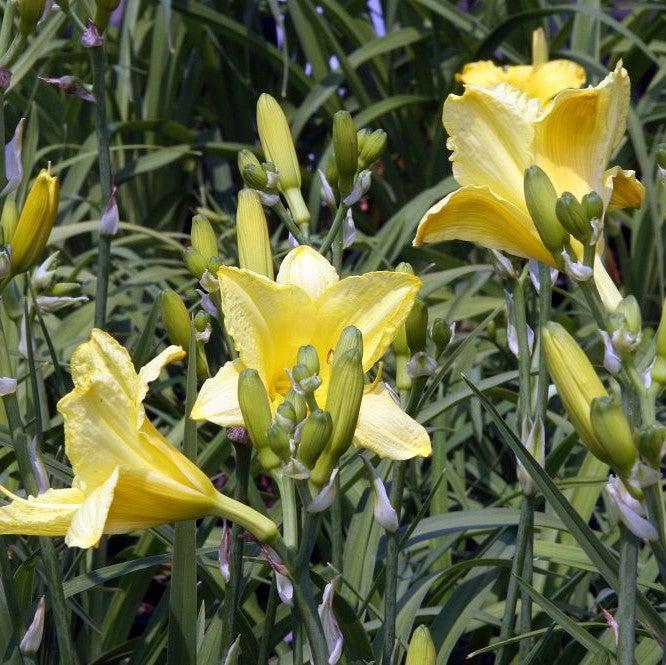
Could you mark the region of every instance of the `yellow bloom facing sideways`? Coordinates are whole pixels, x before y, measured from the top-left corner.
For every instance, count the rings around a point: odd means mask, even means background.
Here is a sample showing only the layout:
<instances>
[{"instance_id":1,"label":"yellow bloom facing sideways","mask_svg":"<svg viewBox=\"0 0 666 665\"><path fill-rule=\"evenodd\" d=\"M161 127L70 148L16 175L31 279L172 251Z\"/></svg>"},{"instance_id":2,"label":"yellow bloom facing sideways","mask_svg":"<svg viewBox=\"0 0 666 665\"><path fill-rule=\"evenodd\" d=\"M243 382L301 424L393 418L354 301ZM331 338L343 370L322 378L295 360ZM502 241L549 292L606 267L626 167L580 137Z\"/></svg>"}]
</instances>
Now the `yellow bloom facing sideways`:
<instances>
[{"instance_id":1,"label":"yellow bloom facing sideways","mask_svg":"<svg viewBox=\"0 0 666 665\"><path fill-rule=\"evenodd\" d=\"M148 420L142 403L150 382L156 379L165 365L184 356L183 350L176 346L169 347L137 373L126 349L103 331L94 329L90 341L78 347L72 357L71 368L74 389L59 401L58 408L64 419L66 452L75 475L71 488L50 490L36 497L20 498L0 487L0 491L13 501L0 509L0 534L64 536L67 546L85 548L93 547L103 534L123 533L171 522L211 515L223 516L237 522L262 541L269 542L277 535L277 527L272 521L250 508L219 493L205 474L169 442Z\"/></svg>"},{"instance_id":2,"label":"yellow bloom facing sideways","mask_svg":"<svg viewBox=\"0 0 666 665\"><path fill-rule=\"evenodd\" d=\"M322 384L314 395L320 405L325 404L330 374L330 354L344 328L355 325L363 335L363 368L366 372L381 358L409 314L421 282L416 276L393 272L374 272L340 279L334 268L324 257L308 246L299 246L291 251L283 261L275 282L252 271L223 266L218 273L225 323L236 344L240 359L227 363L215 376L204 383L192 412L192 418L210 421L224 427L242 425L243 421L237 397L239 373L245 368L256 369L265 383L274 413L291 386L286 370L295 364L298 349L305 345L313 345L318 352ZM354 438L354 444L391 459L407 459L418 455L427 456L431 453L430 439L424 428L402 411L383 384L366 385Z\"/></svg>"},{"instance_id":3,"label":"yellow bloom facing sideways","mask_svg":"<svg viewBox=\"0 0 666 665\"><path fill-rule=\"evenodd\" d=\"M606 169L609 160L624 135L629 104L630 83L627 72L619 65L597 86L584 89L567 89L559 92L547 106L505 83L488 88L469 84L462 96L449 95L444 105L443 124L449 135L447 146L452 152L453 175L461 187L428 210L419 225L414 242L418 245L456 239L468 241L523 257L536 259L554 265L554 259L544 246L526 208L523 183L525 169L535 163L550 177L558 195L568 190L579 199L589 191L596 191L602 199L606 210L628 207L640 207L645 190L632 172L615 167ZM598 258L595 267L595 280L607 308L612 311L622 298Z\"/></svg>"}]
</instances>

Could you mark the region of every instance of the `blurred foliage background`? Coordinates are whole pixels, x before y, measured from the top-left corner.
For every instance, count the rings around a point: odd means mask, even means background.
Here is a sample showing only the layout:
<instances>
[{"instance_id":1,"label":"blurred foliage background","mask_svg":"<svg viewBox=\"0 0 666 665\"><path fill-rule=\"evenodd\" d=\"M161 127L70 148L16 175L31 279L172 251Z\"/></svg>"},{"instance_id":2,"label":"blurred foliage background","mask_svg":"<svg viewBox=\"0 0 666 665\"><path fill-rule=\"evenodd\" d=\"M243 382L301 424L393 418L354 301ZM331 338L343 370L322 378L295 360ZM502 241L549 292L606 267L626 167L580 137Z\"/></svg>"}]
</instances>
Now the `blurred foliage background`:
<instances>
[{"instance_id":1,"label":"blurred foliage background","mask_svg":"<svg viewBox=\"0 0 666 665\"><path fill-rule=\"evenodd\" d=\"M319 180L314 176L328 158L332 116L341 107L352 112L358 127L384 128L390 139L380 170L356 218L359 234L344 263L350 273L389 267L408 259L422 275L430 314L458 322L458 341L442 372L444 383L431 389L418 418L433 431L434 458L411 465L407 479L399 594L398 638L405 643L417 623L428 622L439 650L438 663L492 663L492 653L464 656L489 644L498 631L513 551L519 494L513 455L504 447L459 375L463 372L485 390L510 423L517 395L515 366L505 340L502 290L485 251L461 242L415 250L410 245L421 214L454 187L440 116L445 96L463 91L455 76L466 62L487 58L507 64L529 62L531 31L541 25L549 38L552 56L581 62L594 85L621 58L633 81L628 133L614 162L637 171L649 194L641 211L612 213L606 259L615 281L640 301L647 324L656 322L664 295L663 192L655 183L655 145L664 138L666 111L666 7L661 3L583 1L561 4L539 0L323 0L251 1L229 0L126 0L114 14L108 40L109 75L106 90L122 232L112 242L109 329L129 347L140 365L164 338L155 303L160 292L169 285L195 305L195 283L180 260L194 212L204 208L219 232L221 260L235 263L234 211L239 181L235 155L244 146L257 151L255 105L260 92L269 92L282 101L291 123L303 169L304 187L319 229L330 225L330 212L320 206ZM6 109L7 134L25 115L24 168L32 175L49 160L62 181L61 209L51 244L62 251L61 279L84 281L84 294L95 296L96 237L101 211L93 105L44 82L38 77L76 76L86 84L92 80L88 55L62 13L54 11L43 21L14 68ZM171 526L134 537L114 538L98 552L60 551L72 628L82 663L165 663ZM579 545L565 533L547 507L537 515L535 588L566 613L565 620L543 604L536 611L530 663L597 663L601 657L579 640L581 626L606 646L613 640L599 609L617 602ZM371 662L378 652L384 544L358 460L344 468L346 542L342 585L337 607L345 635L347 663ZM94 303L45 316L34 326L47 466L55 479L68 480L62 453L62 424L55 410L73 347L90 335ZM611 545L618 537L600 498L604 472L589 462L563 417L550 412L547 468L572 503ZM224 587L215 560L220 525L205 519L197 530L199 587L199 663L216 663ZM242 663L257 663L270 582L265 564L252 560L244 586ZM29 621L43 586L36 540L6 538L21 611ZM152 419L176 442L182 438L184 371L153 388L147 406ZM231 467L231 447L223 432L209 425L199 430L200 463L209 475L225 481ZM591 322L563 290L557 296L555 317L589 335L589 353L602 357ZM10 663L21 662L12 645L8 605L0 599L0 650ZM277 654L290 629L288 609L280 605L270 636ZM661 662L660 649L642 632L637 657L641 665ZM58 663L53 623L47 620L45 641L36 661ZM13 475L13 457L5 431L0 429L0 477ZM650 594L656 574L654 559L642 551L641 588ZM270 484L258 477L250 498L257 504L271 496ZM271 218L277 258L288 249L278 219ZM224 361L224 346L209 344L213 371ZM321 575L329 558L323 538L317 553ZM5 311L14 333L18 333L16 313ZM86 2L71 3L84 15ZM27 411L35 405L22 393ZM25 197L27 178L17 196Z\"/></svg>"}]
</instances>

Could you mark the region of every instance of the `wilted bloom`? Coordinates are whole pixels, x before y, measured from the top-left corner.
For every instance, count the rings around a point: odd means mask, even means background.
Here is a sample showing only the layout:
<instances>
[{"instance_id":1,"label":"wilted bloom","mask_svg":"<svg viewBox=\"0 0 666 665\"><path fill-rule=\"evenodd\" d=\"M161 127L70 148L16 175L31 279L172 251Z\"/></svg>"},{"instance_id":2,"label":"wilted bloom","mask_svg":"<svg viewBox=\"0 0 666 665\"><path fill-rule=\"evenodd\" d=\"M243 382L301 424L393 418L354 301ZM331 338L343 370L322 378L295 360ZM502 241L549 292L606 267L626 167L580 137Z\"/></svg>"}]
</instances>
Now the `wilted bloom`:
<instances>
[{"instance_id":1,"label":"wilted bloom","mask_svg":"<svg viewBox=\"0 0 666 665\"><path fill-rule=\"evenodd\" d=\"M309 246L300 246L291 251L283 261L275 282L252 271L224 266L218 272L222 308L227 328L234 339L240 358L225 364L215 377L204 383L192 413L195 419L210 421L225 427L244 424L238 400L238 375L246 368L255 369L263 382L274 414L293 385L287 370L295 365L300 347L310 345L315 348L320 362L319 376L322 384L314 392L318 404L326 405L332 367L330 353L336 346L343 330L354 325L363 335L362 371L367 371L382 357L411 310L420 282L415 276L393 272L376 272L340 279L332 265ZM354 437L355 444L373 451L383 457L402 459L430 455L430 442L425 429L401 410L382 383L365 387Z\"/></svg>"},{"instance_id":2,"label":"wilted bloom","mask_svg":"<svg viewBox=\"0 0 666 665\"><path fill-rule=\"evenodd\" d=\"M444 104L443 122L449 137L447 145L452 152L453 175L461 187L432 207L420 221L414 245L459 239L555 265L554 256L544 245L527 210L524 193L524 172L535 163L546 173L559 195L567 191L580 199L591 191L599 193L606 210L641 206L644 190L633 172L614 167L606 170L607 163L624 135L629 104L630 83L627 72L619 65L595 88L557 90L555 86L547 91L547 97L557 92L551 103L543 106L538 97L531 97L506 83L495 85L497 78L463 77L468 83L462 96L450 95ZM595 266L595 280L607 308L613 310L621 298L599 259ZM494 76L498 73L488 65ZM537 66L544 68L552 63Z\"/></svg>"},{"instance_id":3,"label":"wilted bloom","mask_svg":"<svg viewBox=\"0 0 666 665\"><path fill-rule=\"evenodd\" d=\"M336 577L325 586L322 601L318 608L319 615L322 625L329 653L328 665L336 665L339 661L342 655L343 643L343 636L336 619L333 609L333 602L339 577Z\"/></svg>"},{"instance_id":4,"label":"wilted bloom","mask_svg":"<svg viewBox=\"0 0 666 665\"><path fill-rule=\"evenodd\" d=\"M38 260L46 245L56 218L59 201L59 181L57 177L52 176L48 170L43 169L34 181L24 205L11 240L12 256L12 273L16 275L26 271Z\"/></svg>"},{"instance_id":5,"label":"wilted bloom","mask_svg":"<svg viewBox=\"0 0 666 665\"><path fill-rule=\"evenodd\" d=\"M94 546L103 534L125 533L166 523L212 515L222 516L237 522L261 541L268 542L277 536L277 527L272 521L251 508L219 493L201 470L170 443L147 418L143 405L149 383L157 378L165 365L184 356L180 347L170 346L136 373L128 351L105 332L94 329L91 340L78 347L72 357L71 368L74 389L57 403L64 420L65 451L75 473L71 488L49 490L35 497L21 498L0 487L0 491L13 501L0 509L0 534L17 534L47 536L64 536L67 546L86 548Z\"/></svg>"}]
</instances>

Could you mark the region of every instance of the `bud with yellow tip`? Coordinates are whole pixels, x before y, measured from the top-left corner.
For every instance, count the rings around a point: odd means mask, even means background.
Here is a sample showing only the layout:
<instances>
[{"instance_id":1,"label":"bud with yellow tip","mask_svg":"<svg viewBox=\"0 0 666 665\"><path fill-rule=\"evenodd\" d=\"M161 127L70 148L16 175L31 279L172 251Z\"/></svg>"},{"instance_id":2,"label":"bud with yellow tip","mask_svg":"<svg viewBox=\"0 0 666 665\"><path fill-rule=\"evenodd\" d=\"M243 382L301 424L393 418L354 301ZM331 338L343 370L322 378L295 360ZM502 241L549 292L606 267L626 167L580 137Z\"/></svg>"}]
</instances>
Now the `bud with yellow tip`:
<instances>
[{"instance_id":1,"label":"bud with yellow tip","mask_svg":"<svg viewBox=\"0 0 666 665\"><path fill-rule=\"evenodd\" d=\"M593 400L598 397L607 397L607 392L599 379L588 358L572 336L559 323L549 322L542 330L542 338L550 374L562 402L574 427L585 444L595 456L603 462L610 463L603 442L599 441L592 427L590 416L590 408Z\"/></svg>"},{"instance_id":2,"label":"bud with yellow tip","mask_svg":"<svg viewBox=\"0 0 666 665\"><path fill-rule=\"evenodd\" d=\"M435 665L436 661L436 653L434 644L429 629L424 625L420 625L414 632L410 641L406 657L405 665Z\"/></svg>"},{"instance_id":3,"label":"bud with yellow tip","mask_svg":"<svg viewBox=\"0 0 666 665\"><path fill-rule=\"evenodd\" d=\"M255 154L251 150L244 149L238 152L237 162L239 171L246 185L251 188L260 190L264 190L268 185L268 176Z\"/></svg>"},{"instance_id":4,"label":"bud with yellow tip","mask_svg":"<svg viewBox=\"0 0 666 665\"><path fill-rule=\"evenodd\" d=\"M203 215L197 214L192 218L191 235L191 239L192 247L199 252L207 263L213 258L218 256L218 251L217 236L209 220Z\"/></svg>"},{"instance_id":5,"label":"bud with yellow tip","mask_svg":"<svg viewBox=\"0 0 666 665\"><path fill-rule=\"evenodd\" d=\"M338 186L341 193L344 197L350 192L353 186L353 179L356 173L358 165L358 153L357 134L352 117L347 111L341 110L335 113L333 124L333 145L338 175Z\"/></svg>"},{"instance_id":6,"label":"bud with yellow tip","mask_svg":"<svg viewBox=\"0 0 666 665\"><path fill-rule=\"evenodd\" d=\"M594 398L591 403L590 412L591 425L597 440L602 443L610 465L621 477L626 478L630 475L633 467L637 460L637 453L634 443L631 429L626 417L619 403L614 399L608 396Z\"/></svg>"},{"instance_id":7,"label":"bud with yellow tip","mask_svg":"<svg viewBox=\"0 0 666 665\"><path fill-rule=\"evenodd\" d=\"M568 233L561 225L555 211L558 197L555 189L547 174L539 166L533 165L524 170L524 192L526 205L541 239L546 248L554 255L559 255L565 243L568 239Z\"/></svg>"},{"instance_id":8,"label":"bud with yellow tip","mask_svg":"<svg viewBox=\"0 0 666 665\"><path fill-rule=\"evenodd\" d=\"M18 220L11 242L12 252L12 274L16 275L24 272L34 265L42 253L46 245L56 218L59 201L59 181L57 177L51 176L48 170L43 169L37 177L31 188Z\"/></svg>"},{"instance_id":9,"label":"bud with yellow tip","mask_svg":"<svg viewBox=\"0 0 666 665\"><path fill-rule=\"evenodd\" d=\"M266 159L274 164L279 174L279 186L287 202L295 222L300 225L307 225L310 220L310 213L304 201L301 191L301 178L300 169L293 141L287 120L278 102L270 94L264 93L260 96L257 105L257 125L261 143Z\"/></svg>"},{"instance_id":10,"label":"bud with yellow tip","mask_svg":"<svg viewBox=\"0 0 666 665\"><path fill-rule=\"evenodd\" d=\"M195 278L200 279L209 266L203 256L194 248L190 247L183 250L183 260L188 270Z\"/></svg>"},{"instance_id":11,"label":"bud with yellow tip","mask_svg":"<svg viewBox=\"0 0 666 665\"><path fill-rule=\"evenodd\" d=\"M259 460L263 468L268 471L277 468L282 460L271 450L268 437L268 431L272 424L272 414L268 394L259 373L253 369L245 369L240 373L238 383L238 399L245 426L253 444L257 449Z\"/></svg>"},{"instance_id":12,"label":"bud with yellow tip","mask_svg":"<svg viewBox=\"0 0 666 665\"><path fill-rule=\"evenodd\" d=\"M254 190L244 189L239 192L236 225L239 264L241 268L245 268L266 276L270 279L274 279L273 259L265 214L258 194Z\"/></svg>"}]
</instances>

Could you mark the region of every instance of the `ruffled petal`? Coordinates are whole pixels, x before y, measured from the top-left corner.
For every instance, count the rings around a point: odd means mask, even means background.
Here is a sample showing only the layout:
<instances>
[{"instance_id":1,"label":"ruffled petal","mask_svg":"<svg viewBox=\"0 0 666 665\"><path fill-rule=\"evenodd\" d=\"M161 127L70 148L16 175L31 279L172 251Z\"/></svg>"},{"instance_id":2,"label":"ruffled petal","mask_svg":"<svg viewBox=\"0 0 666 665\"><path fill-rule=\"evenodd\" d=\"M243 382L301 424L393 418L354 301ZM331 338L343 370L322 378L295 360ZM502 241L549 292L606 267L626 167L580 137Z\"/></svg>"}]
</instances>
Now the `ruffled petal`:
<instances>
[{"instance_id":1,"label":"ruffled petal","mask_svg":"<svg viewBox=\"0 0 666 665\"><path fill-rule=\"evenodd\" d=\"M308 294L300 287L289 284L279 284L253 272L232 267L221 267L218 273L221 296L221 303L227 329L233 338L244 366L255 369L263 376L272 398L277 384L288 389L288 379L284 368L294 366L298 348L309 343L315 323L316 313L315 306Z\"/></svg>"},{"instance_id":2,"label":"ruffled petal","mask_svg":"<svg viewBox=\"0 0 666 665\"><path fill-rule=\"evenodd\" d=\"M584 68L571 60L559 59L536 65L497 66L491 61L480 61L467 64L456 78L466 84L471 84L483 87L489 87L502 83L506 83L520 90L532 98L538 99L543 105L560 91L569 88L578 88L585 83L586 76Z\"/></svg>"},{"instance_id":3,"label":"ruffled petal","mask_svg":"<svg viewBox=\"0 0 666 665\"><path fill-rule=\"evenodd\" d=\"M536 123L535 148L536 163L549 175L558 193L569 191L579 198L593 190L601 196L607 205L612 191L605 186L604 173L611 156L624 135L629 105L630 84L628 74L620 64L595 88L563 91L556 96L552 103Z\"/></svg>"},{"instance_id":4,"label":"ruffled petal","mask_svg":"<svg viewBox=\"0 0 666 665\"><path fill-rule=\"evenodd\" d=\"M431 443L425 428L401 410L383 384L380 383L363 396L354 441L355 445L369 450L384 458L403 460L419 456L426 457L431 454Z\"/></svg>"},{"instance_id":5,"label":"ruffled petal","mask_svg":"<svg viewBox=\"0 0 666 665\"><path fill-rule=\"evenodd\" d=\"M553 265L553 258L542 243L530 218L523 206L518 207L509 202L498 197L486 187L477 187L467 186L453 192L428 210L419 224L414 242L418 246L424 244L452 240L465 240L493 249L502 250L521 257L535 259Z\"/></svg>"},{"instance_id":6,"label":"ruffled petal","mask_svg":"<svg viewBox=\"0 0 666 665\"><path fill-rule=\"evenodd\" d=\"M17 534L53 537L66 535L74 515L84 500L84 494L78 489L71 488L55 490L51 489L36 497L20 498L0 487L0 492L13 500L10 504L0 508L0 534Z\"/></svg>"},{"instance_id":7,"label":"ruffled petal","mask_svg":"<svg viewBox=\"0 0 666 665\"><path fill-rule=\"evenodd\" d=\"M228 362L219 370L215 376L206 380L201 389L192 410L191 417L195 420L206 420L223 427L238 426L244 424L238 401L238 378L245 365L239 360Z\"/></svg>"},{"instance_id":8,"label":"ruffled petal","mask_svg":"<svg viewBox=\"0 0 666 665\"><path fill-rule=\"evenodd\" d=\"M612 193L608 208L609 211L628 208L640 208L642 204L645 193L645 189L641 182L637 180L633 170L623 170L618 165L607 170L604 175L605 184L607 189L611 189Z\"/></svg>"},{"instance_id":9,"label":"ruffled petal","mask_svg":"<svg viewBox=\"0 0 666 665\"><path fill-rule=\"evenodd\" d=\"M276 280L280 284L289 284L300 287L314 300L318 299L321 294L330 286L338 281L339 277L336 271L326 258L309 246L301 245L290 251L282 262Z\"/></svg>"},{"instance_id":10,"label":"ruffled petal","mask_svg":"<svg viewBox=\"0 0 666 665\"><path fill-rule=\"evenodd\" d=\"M538 116L540 108L538 101L533 100L509 85L503 84L489 89L469 85L462 96L449 95L443 106L443 124L449 136L447 147L452 151L453 175L461 186L473 185L479 187L486 186L497 196L517 206L524 206L523 181L525 169L533 163L532 146L534 135L533 123Z\"/></svg>"},{"instance_id":11,"label":"ruffled petal","mask_svg":"<svg viewBox=\"0 0 666 665\"><path fill-rule=\"evenodd\" d=\"M327 289L319 300L316 321L317 327L311 343L317 348L322 366L336 344L343 329L351 325L357 327L363 335L363 368L367 371L382 357L409 314L421 284L420 279L412 275L397 272L379 271L345 278Z\"/></svg>"},{"instance_id":12,"label":"ruffled petal","mask_svg":"<svg viewBox=\"0 0 666 665\"><path fill-rule=\"evenodd\" d=\"M167 365L184 358L186 354L184 350L179 346L173 345L168 347L139 370L139 391L137 397L139 401L143 401L148 389L148 384L158 378L163 368Z\"/></svg>"},{"instance_id":13,"label":"ruffled petal","mask_svg":"<svg viewBox=\"0 0 666 665\"><path fill-rule=\"evenodd\" d=\"M105 526L110 507L114 498L114 492L120 475L117 467L105 482L94 489L85 499L73 517L65 538L65 542L68 547L77 547L85 549L95 546L105 531Z\"/></svg>"}]
</instances>

